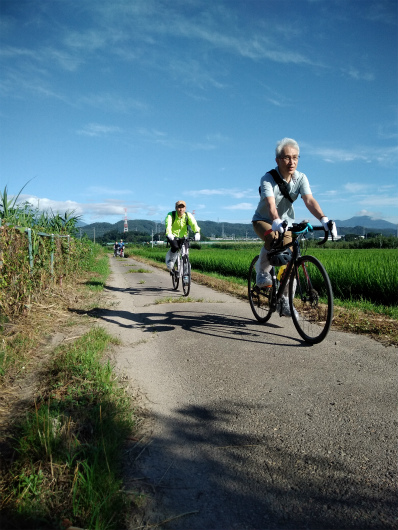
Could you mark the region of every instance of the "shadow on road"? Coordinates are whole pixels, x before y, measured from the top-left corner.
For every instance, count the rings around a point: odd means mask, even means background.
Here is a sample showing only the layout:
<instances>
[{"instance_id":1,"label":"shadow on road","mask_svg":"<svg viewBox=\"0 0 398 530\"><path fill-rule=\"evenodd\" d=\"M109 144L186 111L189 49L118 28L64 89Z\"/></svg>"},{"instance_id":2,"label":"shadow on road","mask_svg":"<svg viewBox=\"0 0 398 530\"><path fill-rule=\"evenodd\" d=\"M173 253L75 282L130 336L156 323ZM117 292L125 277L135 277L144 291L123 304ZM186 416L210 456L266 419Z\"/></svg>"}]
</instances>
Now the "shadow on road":
<instances>
[{"instance_id":1,"label":"shadow on road","mask_svg":"<svg viewBox=\"0 0 398 530\"><path fill-rule=\"evenodd\" d=\"M159 294L169 293L173 289L158 287L160 286L148 287L142 288L142 286L136 288L132 287L116 287L107 285L104 287L104 291L113 292L119 292L128 293L137 296L137 295L142 296L149 293L150 294L154 293Z\"/></svg>"},{"instance_id":2,"label":"shadow on road","mask_svg":"<svg viewBox=\"0 0 398 530\"><path fill-rule=\"evenodd\" d=\"M127 478L128 487L134 487L134 474L145 474L160 496L166 491L163 503L167 518L186 513L192 513L160 528L178 530L229 529L272 530L391 529L396 528L396 493L392 480L385 480L385 487L380 487L380 476L369 481L370 472L364 474L362 467L352 468L337 457L304 454L301 447L274 431L275 420L271 408L266 405L245 405L236 402L224 401L201 406L189 406L174 410L172 417L156 417L165 436L153 439L140 458L138 470L133 463L143 447L135 447L128 453L131 463L131 473ZM262 435L253 436L244 420L254 407L263 420ZM241 432L236 432L236 417L242 417ZM324 449L337 453L331 442L331 447Z\"/></svg>"},{"instance_id":3,"label":"shadow on road","mask_svg":"<svg viewBox=\"0 0 398 530\"><path fill-rule=\"evenodd\" d=\"M69 308L70 312L87 315L124 328L134 328L138 326L149 326L144 331L152 333L155 331L159 333L172 331L178 328L191 332L236 340L241 340L264 344L274 344L276 335L270 331L274 328L279 329L283 326L272 324L261 325L252 319L214 313L205 313L198 311L169 311L165 313L146 312L134 313L117 309L94 308L88 311L77 309ZM296 337L290 337L286 342L286 346L292 346L292 340L297 347L301 345L308 348L308 344ZM281 335L277 335L279 342Z\"/></svg>"}]
</instances>

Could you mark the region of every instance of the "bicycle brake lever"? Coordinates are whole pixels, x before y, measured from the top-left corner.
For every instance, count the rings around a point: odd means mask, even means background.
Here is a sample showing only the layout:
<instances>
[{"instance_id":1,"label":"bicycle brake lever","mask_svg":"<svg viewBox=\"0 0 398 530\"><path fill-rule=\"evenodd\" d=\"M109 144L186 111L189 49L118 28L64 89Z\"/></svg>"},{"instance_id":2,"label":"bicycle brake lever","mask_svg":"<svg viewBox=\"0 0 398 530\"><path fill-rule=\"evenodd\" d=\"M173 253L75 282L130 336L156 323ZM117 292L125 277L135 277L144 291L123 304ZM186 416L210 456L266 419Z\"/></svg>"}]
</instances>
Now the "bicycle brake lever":
<instances>
[{"instance_id":1,"label":"bicycle brake lever","mask_svg":"<svg viewBox=\"0 0 398 530\"><path fill-rule=\"evenodd\" d=\"M332 230L333 230L333 224L334 224L333 220L329 220L327 224L328 225L330 236L331 234L332 241L334 241L334 238Z\"/></svg>"}]
</instances>

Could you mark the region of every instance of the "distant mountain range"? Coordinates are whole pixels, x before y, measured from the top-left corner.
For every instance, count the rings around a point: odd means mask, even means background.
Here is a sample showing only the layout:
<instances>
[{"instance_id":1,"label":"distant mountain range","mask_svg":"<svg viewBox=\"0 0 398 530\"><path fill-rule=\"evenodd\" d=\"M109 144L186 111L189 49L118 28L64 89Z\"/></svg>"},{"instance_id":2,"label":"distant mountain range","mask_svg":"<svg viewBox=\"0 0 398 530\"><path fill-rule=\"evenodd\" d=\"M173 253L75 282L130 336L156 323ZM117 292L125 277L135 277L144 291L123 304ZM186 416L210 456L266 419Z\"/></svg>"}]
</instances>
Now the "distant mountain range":
<instances>
[{"instance_id":1,"label":"distant mountain range","mask_svg":"<svg viewBox=\"0 0 398 530\"><path fill-rule=\"evenodd\" d=\"M369 216L356 216L358 217L353 217L347 220L343 221L336 220L336 225L339 227L351 227L362 226L369 229L391 229L396 231L397 225L384 220L378 219L374 219Z\"/></svg>"},{"instance_id":2,"label":"distant mountain range","mask_svg":"<svg viewBox=\"0 0 398 530\"><path fill-rule=\"evenodd\" d=\"M397 225L380 219L374 219L369 216L359 216L344 220L336 220L339 235L353 234L360 235L364 235L364 233L376 233L386 235L397 235ZM253 231L251 223L245 224L208 221L203 221L197 220L203 234L207 237L248 238L256 237ZM103 222L89 224L79 223L79 229L82 234L86 233L88 237L92 238L95 229L95 237L100 237L108 232L116 230L122 235L124 227L124 221L122 220L114 224ZM136 231L150 234L164 234L164 221L134 220L128 220L128 224L129 232Z\"/></svg>"}]
</instances>

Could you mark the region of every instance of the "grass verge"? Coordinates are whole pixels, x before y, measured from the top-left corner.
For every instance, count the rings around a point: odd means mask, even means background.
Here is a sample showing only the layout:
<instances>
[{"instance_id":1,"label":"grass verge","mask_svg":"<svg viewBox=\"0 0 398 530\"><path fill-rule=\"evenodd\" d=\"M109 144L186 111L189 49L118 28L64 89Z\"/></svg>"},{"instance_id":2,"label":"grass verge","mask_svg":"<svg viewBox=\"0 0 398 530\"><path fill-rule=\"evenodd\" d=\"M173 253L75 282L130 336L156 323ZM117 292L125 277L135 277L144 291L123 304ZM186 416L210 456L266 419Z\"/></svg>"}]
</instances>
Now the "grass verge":
<instances>
[{"instance_id":1,"label":"grass verge","mask_svg":"<svg viewBox=\"0 0 398 530\"><path fill-rule=\"evenodd\" d=\"M135 510L132 504L141 502L140 496L130 492L128 496L123 492L121 465L122 446L135 427L135 418L131 399L115 376L111 363L103 358L111 346L117 342L100 327L92 328L92 321L83 324L75 312L69 313L72 307L98 306L97 300L109 273L108 257L99 248L86 258L85 271L81 273L80 285L87 288L63 285L62 293L53 293L51 300L40 301L34 313L17 323L3 326L10 336L3 335L2 364L0 416L2 463L0 467L0 528L27 530L67 529L72 526L88 529L105 530L126 528L126 514ZM45 349L45 335L50 336L56 331L63 336L69 330L71 337L55 348ZM28 387L32 389L29 395L18 389ZM2 405L6 405L9 414L4 413ZM57 295L57 303L51 303Z\"/></svg>"},{"instance_id":2,"label":"grass verge","mask_svg":"<svg viewBox=\"0 0 398 530\"><path fill-rule=\"evenodd\" d=\"M101 359L107 347L114 340L100 328L94 328L72 344L58 347L48 369L42 395L37 398L35 404L15 429L14 448L16 457L9 473L7 488L2 492L3 506L10 521L14 521L14 528L57 528L62 520L66 520L81 528L110 529L124 527L127 499L122 492L120 465L121 446L134 427L130 399L115 382L112 368L109 362L102 364Z\"/></svg>"}]
</instances>

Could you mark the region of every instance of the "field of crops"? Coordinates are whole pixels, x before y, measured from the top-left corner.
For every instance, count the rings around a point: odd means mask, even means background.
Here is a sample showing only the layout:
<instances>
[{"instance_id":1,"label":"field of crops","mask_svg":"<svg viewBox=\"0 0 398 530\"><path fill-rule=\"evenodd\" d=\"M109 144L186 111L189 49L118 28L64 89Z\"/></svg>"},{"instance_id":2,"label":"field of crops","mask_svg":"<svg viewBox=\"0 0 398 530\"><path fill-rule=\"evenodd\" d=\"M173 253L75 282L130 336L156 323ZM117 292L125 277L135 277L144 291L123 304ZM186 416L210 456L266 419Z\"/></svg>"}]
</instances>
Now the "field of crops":
<instances>
[{"instance_id":1,"label":"field of crops","mask_svg":"<svg viewBox=\"0 0 398 530\"><path fill-rule=\"evenodd\" d=\"M316 248L309 249L307 253L316 256L324 265L329 275L332 285L335 298L343 300L366 300L373 303L388 306L398 306L398 254L396 249L376 249L356 250ZM194 271L217 273L221 275L246 279L251 261L260 249L260 245L246 245L248 246L228 249L205 247L190 250L190 259ZM166 248L135 248L130 250L131 253L159 261L164 262Z\"/></svg>"}]
</instances>

